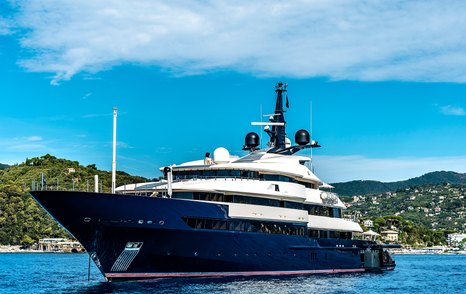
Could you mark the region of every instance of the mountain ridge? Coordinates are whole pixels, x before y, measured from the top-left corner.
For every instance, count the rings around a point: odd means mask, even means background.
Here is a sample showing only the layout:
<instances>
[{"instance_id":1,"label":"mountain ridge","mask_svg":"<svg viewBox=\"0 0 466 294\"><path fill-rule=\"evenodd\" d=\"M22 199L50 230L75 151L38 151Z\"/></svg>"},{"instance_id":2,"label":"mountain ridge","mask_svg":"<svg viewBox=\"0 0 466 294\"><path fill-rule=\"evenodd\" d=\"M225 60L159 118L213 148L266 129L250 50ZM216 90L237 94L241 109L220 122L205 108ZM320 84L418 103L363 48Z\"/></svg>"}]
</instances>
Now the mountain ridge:
<instances>
[{"instance_id":1,"label":"mountain ridge","mask_svg":"<svg viewBox=\"0 0 466 294\"><path fill-rule=\"evenodd\" d=\"M456 184L466 184L466 173L460 173L452 171L433 171L420 176L401 181L389 182L385 182L370 180L355 180L347 182L335 183L330 184L335 187L334 192L335 192L342 196L349 196L369 194L381 193L399 190L417 186L441 184L445 183Z\"/></svg>"}]
</instances>

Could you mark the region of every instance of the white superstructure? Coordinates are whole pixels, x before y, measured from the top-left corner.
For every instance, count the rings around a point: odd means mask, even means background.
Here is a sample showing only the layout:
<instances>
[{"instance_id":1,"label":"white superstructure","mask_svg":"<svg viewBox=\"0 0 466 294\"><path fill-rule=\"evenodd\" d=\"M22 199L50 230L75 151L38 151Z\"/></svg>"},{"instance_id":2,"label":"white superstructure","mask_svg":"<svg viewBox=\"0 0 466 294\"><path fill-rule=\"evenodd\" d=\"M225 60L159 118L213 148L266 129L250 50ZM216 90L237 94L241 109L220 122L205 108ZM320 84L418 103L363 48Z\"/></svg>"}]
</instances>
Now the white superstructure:
<instances>
[{"instance_id":1,"label":"white superstructure","mask_svg":"<svg viewBox=\"0 0 466 294\"><path fill-rule=\"evenodd\" d=\"M256 220L285 221L289 222L306 223L309 230L339 232L362 232L361 227L357 223L341 218L341 211L345 206L336 194L319 189L324 183L306 167L305 163L310 160L308 157L267 153L267 149L254 151L239 159L235 157L225 158L228 153L225 148L219 147L214 152L214 163L210 165L204 165L203 159L170 166L173 180L171 183L172 197L183 199L187 201L199 201L218 202L228 206L229 217ZM118 187L116 192L125 193L145 193L154 197L168 197L168 181L164 180L160 182L146 183ZM216 153L221 153L222 161L215 161Z\"/></svg>"}]
</instances>

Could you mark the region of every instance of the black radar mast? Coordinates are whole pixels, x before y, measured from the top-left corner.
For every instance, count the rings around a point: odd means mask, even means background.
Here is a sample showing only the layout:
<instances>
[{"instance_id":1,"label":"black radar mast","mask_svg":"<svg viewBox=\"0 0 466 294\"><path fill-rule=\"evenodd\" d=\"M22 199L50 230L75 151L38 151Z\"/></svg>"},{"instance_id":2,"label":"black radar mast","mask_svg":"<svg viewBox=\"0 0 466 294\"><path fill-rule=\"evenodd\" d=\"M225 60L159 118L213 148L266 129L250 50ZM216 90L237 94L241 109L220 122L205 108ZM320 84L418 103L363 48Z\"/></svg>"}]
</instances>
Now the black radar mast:
<instances>
[{"instance_id":1,"label":"black radar mast","mask_svg":"<svg viewBox=\"0 0 466 294\"><path fill-rule=\"evenodd\" d=\"M285 142L286 136L285 125L286 123L284 115L283 102L283 92L287 92L286 87L287 89L287 83L278 82L275 87L275 92L277 93L276 104L274 115L270 118L270 122L279 124L272 125L272 129L270 135L270 145L276 148L281 149L286 149Z\"/></svg>"}]
</instances>

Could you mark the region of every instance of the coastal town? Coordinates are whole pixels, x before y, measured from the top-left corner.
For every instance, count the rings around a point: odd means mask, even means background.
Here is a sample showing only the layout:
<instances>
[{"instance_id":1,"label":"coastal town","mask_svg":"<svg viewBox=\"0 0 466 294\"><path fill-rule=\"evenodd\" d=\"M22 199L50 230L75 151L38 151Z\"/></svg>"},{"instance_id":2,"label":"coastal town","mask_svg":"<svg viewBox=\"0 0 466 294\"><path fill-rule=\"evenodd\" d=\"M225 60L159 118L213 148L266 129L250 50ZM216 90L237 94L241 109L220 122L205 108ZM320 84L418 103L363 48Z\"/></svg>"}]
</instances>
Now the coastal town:
<instances>
[{"instance_id":1,"label":"coastal town","mask_svg":"<svg viewBox=\"0 0 466 294\"><path fill-rule=\"evenodd\" d=\"M390 244L401 244L401 249L391 249L391 252L395 254L466 254L466 233L451 233L447 234L447 244L432 246L427 246L404 244L400 242L400 235L406 234L398 227L399 221L396 219L389 219L387 226L380 227L380 233L373 231L374 227L374 221L367 219L361 222L361 226L368 229L368 230L354 237L369 240L375 240L381 243Z\"/></svg>"},{"instance_id":2,"label":"coastal town","mask_svg":"<svg viewBox=\"0 0 466 294\"><path fill-rule=\"evenodd\" d=\"M86 252L83 246L77 241L64 238L45 238L43 239L39 239L39 241L29 246L21 245L0 245L0 253L18 253L22 252L26 253L82 253Z\"/></svg>"},{"instance_id":3,"label":"coastal town","mask_svg":"<svg viewBox=\"0 0 466 294\"><path fill-rule=\"evenodd\" d=\"M454 185L447 183L438 185L429 185L406 188L399 191L365 195L354 195L348 205L348 211L359 218L372 217L383 215L392 215L399 216L421 222L424 225L433 229L441 229L462 230L466 229L466 185Z\"/></svg>"},{"instance_id":4,"label":"coastal town","mask_svg":"<svg viewBox=\"0 0 466 294\"><path fill-rule=\"evenodd\" d=\"M443 184L418 186L403 189L398 191L364 195L355 195L347 199L346 206L347 206L346 217L359 222L364 229L375 234L382 243L397 243L402 245L402 249L394 252L401 253L465 253L466 243L466 235L465 231L466 225L466 210L465 205L466 201L466 185Z\"/></svg>"}]
</instances>

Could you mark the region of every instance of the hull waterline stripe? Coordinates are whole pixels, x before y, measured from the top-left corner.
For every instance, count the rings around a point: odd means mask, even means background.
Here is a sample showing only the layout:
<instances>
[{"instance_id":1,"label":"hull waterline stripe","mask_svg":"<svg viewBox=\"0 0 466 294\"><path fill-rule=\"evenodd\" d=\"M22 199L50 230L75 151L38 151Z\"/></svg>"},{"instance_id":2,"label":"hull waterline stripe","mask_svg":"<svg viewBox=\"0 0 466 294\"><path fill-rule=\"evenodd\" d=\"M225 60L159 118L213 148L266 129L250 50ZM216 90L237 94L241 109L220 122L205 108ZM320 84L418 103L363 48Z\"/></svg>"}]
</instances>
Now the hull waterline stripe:
<instances>
[{"instance_id":1,"label":"hull waterline stripe","mask_svg":"<svg viewBox=\"0 0 466 294\"><path fill-rule=\"evenodd\" d=\"M303 275L310 274L333 273L348 273L363 272L366 270L363 268L359 268L355 269L340 269L318 270L292 271L265 271L243 272L193 272L171 273L107 273L104 275L108 278L158 278L181 277L219 277L242 276L254 276L277 275Z\"/></svg>"},{"instance_id":2,"label":"hull waterline stripe","mask_svg":"<svg viewBox=\"0 0 466 294\"><path fill-rule=\"evenodd\" d=\"M385 267L387 268L383 268L383 270L391 271L395 269L394 267Z\"/></svg>"}]
</instances>

